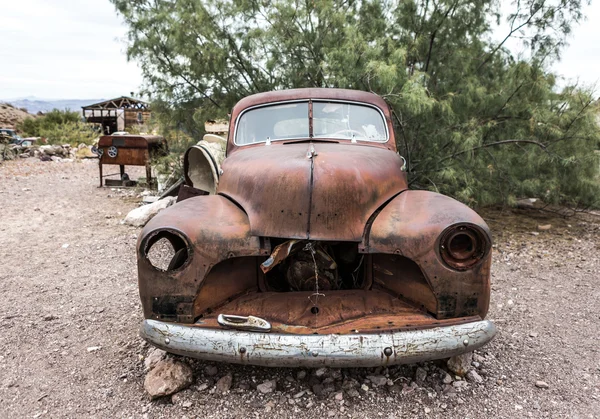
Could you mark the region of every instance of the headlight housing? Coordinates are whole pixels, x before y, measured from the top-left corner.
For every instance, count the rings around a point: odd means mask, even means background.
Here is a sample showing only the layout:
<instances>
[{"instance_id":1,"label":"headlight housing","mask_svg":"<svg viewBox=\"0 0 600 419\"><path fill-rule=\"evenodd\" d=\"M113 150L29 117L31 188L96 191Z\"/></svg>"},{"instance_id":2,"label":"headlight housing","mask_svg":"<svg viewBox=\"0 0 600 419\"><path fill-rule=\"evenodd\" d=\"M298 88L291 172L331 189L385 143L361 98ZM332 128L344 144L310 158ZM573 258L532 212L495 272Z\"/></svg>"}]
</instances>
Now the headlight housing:
<instances>
[{"instance_id":1,"label":"headlight housing","mask_svg":"<svg viewBox=\"0 0 600 419\"><path fill-rule=\"evenodd\" d=\"M187 237L178 231L167 229L160 229L148 234L143 243L142 248L143 255L147 260L151 266L160 271L165 272L180 270L189 263L191 256L191 246Z\"/></svg>"},{"instance_id":2,"label":"headlight housing","mask_svg":"<svg viewBox=\"0 0 600 419\"><path fill-rule=\"evenodd\" d=\"M439 252L442 259L446 265L453 269L461 271L472 268L486 256L491 246L491 241L488 234L479 227L471 224L455 224L446 229L440 236L439 247Z\"/></svg>"}]
</instances>

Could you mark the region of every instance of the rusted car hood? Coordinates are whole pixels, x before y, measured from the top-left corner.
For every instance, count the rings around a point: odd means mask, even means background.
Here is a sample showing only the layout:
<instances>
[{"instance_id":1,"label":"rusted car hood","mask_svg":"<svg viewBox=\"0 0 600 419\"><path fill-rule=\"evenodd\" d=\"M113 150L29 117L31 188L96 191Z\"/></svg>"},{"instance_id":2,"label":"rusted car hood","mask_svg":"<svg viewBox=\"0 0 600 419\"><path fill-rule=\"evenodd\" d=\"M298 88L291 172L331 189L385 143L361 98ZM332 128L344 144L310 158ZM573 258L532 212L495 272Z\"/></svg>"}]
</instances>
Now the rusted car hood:
<instances>
[{"instance_id":1,"label":"rusted car hood","mask_svg":"<svg viewBox=\"0 0 600 419\"><path fill-rule=\"evenodd\" d=\"M372 214L382 205L407 187L406 177L402 169L402 159L394 152L384 148L358 144L340 143L274 143L268 146L262 145L238 149L225 159L218 193L228 197L241 206L248 215L252 234L258 236L320 240L360 241L366 224Z\"/></svg>"}]
</instances>

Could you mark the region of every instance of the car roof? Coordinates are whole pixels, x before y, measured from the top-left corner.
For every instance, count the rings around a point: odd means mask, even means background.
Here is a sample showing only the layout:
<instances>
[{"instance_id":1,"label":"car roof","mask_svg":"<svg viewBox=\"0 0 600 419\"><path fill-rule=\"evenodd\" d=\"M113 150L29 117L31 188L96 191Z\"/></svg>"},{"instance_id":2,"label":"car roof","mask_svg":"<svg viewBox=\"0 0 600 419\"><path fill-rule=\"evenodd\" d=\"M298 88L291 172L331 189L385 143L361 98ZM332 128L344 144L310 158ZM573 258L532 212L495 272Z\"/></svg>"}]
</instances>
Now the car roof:
<instances>
[{"instance_id":1,"label":"car roof","mask_svg":"<svg viewBox=\"0 0 600 419\"><path fill-rule=\"evenodd\" d=\"M234 107L233 114L236 115L242 110L253 106L275 102L294 100L311 99L349 101L366 103L376 105L387 113L389 107L383 98L373 93L357 90L330 88L300 88L298 89L293 89L273 91L260 93L248 96L240 100Z\"/></svg>"}]
</instances>

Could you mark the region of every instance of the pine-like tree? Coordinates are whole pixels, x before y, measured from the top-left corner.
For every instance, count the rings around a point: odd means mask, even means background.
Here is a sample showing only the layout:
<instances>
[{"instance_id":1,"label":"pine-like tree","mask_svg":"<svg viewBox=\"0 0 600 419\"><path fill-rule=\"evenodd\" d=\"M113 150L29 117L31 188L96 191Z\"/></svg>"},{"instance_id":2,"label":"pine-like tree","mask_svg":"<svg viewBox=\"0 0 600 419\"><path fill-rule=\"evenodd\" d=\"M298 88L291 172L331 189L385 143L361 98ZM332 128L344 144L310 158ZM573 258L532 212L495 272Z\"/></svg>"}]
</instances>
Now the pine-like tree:
<instances>
[{"instance_id":1,"label":"pine-like tree","mask_svg":"<svg viewBox=\"0 0 600 419\"><path fill-rule=\"evenodd\" d=\"M546 69L558 56L572 27L583 18L581 1L557 0L522 0L513 4L514 12L508 16L508 33L499 43L492 39L492 30L500 19L498 2L489 0L417 0L397 1L375 0L280 0L274 1L252 0L227 1L209 0L111 0L129 25L128 56L142 66L148 94L177 108L196 109L194 117L182 119L200 128L207 118L225 116L237 100L252 93L294 87L334 87L369 90L384 96L393 110L399 148L407 160L411 186L441 191L474 206L502 202L509 203L521 196L539 196L550 202L582 206L600 205L599 158L594 152L600 141L596 117L598 108L589 89L573 86L558 89L555 76ZM518 36L530 48L527 59L516 58L505 48L506 42Z\"/></svg>"}]
</instances>

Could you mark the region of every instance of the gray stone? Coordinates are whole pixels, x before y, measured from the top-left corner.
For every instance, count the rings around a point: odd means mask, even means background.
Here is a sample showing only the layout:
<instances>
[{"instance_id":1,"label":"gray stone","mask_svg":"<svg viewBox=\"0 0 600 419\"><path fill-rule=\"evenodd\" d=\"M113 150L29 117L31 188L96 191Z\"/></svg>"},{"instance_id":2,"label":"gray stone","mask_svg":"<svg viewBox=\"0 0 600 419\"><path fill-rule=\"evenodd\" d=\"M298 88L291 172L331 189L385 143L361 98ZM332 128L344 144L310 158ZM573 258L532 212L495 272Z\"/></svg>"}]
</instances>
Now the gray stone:
<instances>
[{"instance_id":1,"label":"gray stone","mask_svg":"<svg viewBox=\"0 0 600 419\"><path fill-rule=\"evenodd\" d=\"M268 380L257 386L257 391L263 394L265 394L272 393L276 388L276 381L274 380Z\"/></svg>"},{"instance_id":2,"label":"gray stone","mask_svg":"<svg viewBox=\"0 0 600 419\"><path fill-rule=\"evenodd\" d=\"M167 354L165 351L157 348L151 348L148 354L144 360L145 371L149 371L155 367L157 363L165 359Z\"/></svg>"},{"instance_id":3,"label":"gray stone","mask_svg":"<svg viewBox=\"0 0 600 419\"><path fill-rule=\"evenodd\" d=\"M306 371L302 370L301 370L297 372L296 376L297 380L303 380L306 376L307 375Z\"/></svg>"},{"instance_id":4,"label":"gray stone","mask_svg":"<svg viewBox=\"0 0 600 419\"><path fill-rule=\"evenodd\" d=\"M227 374L219 379L216 384L216 391L219 393L225 393L229 391L232 385L233 379L231 374Z\"/></svg>"},{"instance_id":5,"label":"gray stone","mask_svg":"<svg viewBox=\"0 0 600 419\"><path fill-rule=\"evenodd\" d=\"M424 383L426 379L427 375L427 373L423 368L419 367L418 367L415 372L415 381L420 384Z\"/></svg>"},{"instance_id":6,"label":"gray stone","mask_svg":"<svg viewBox=\"0 0 600 419\"><path fill-rule=\"evenodd\" d=\"M464 377L471 368L471 365L473 354L472 352L468 352L463 354L451 357L447 362L447 365L450 371L459 376Z\"/></svg>"},{"instance_id":7,"label":"gray stone","mask_svg":"<svg viewBox=\"0 0 600 419\"><path fill-rule=\"evenodd\" d=\"M483 378L474 370L469 370L466 375L466 377L468 381L478 383L478 384L483 382Z\"/></svg>"},{"instance_id":8,"label":"gray stone","mask_svg":"<svg viewBox=\"0 0 600 419\"><path fill-rule=\"evenodd\" d=\"M444 384L450 384L454 381L453 380L450 374L445 374L445 375L442 381L443 381Z\"/></svg>"},{"instance_id":9,"label":"gray stone","mask_svg":"<svg viewBox=\"0 0 600 419\"><path fill-rule=\"evenodd\" d=\"M321 377L325 376L328 371L329 370L325 367L321 368L320 368L315 371L314 374L317 377Z\"/></svg>"},{"instance_id":10,"label":"gray stone","mask_svg":"<svg viewBox=\"0 0 600 419\"><path fill-rule=\"evenodd\" d=\"M217 367L213 365L208 365L210 366L206 366L204 370L205 374L209 376L214 376L218 373L218 369Z\"/></svg>"},{"instance_id":11,"label":"gray stone","mask_svg":"<svg viewBox=\"0 0 600 419\"><path fill-rule=\"evenodd\" d=\"M167 359L158 362L155 366L146 376L144 383L144 387L151 397L153 399L170 395L175 393L191 385L193 381L193 374L191 368L185 363L171 359Z\"/></svg>"},{"instance_id":12,"label":"gray stone","mask_svg":"<svg viewBox=\"0 0 600 419\"><path fill-rule=\"evenodd\" d=\"M535 386L541 389L547 389L549 388L549 384L544 381L543 381L540 380L535 382Z\"/></svg>"},{"instance_id":13,"label":"gray stone","mask_svg":"<svg viewBox=\"0 0 600 419\"><path fill-rule=\"evenodd\" d=\"M387 383L387 377L386 377L382 375L371 375L366 377L369 379L373 385L377 386L377 387L386 385Z\"/></svg>"}]
</instances>

